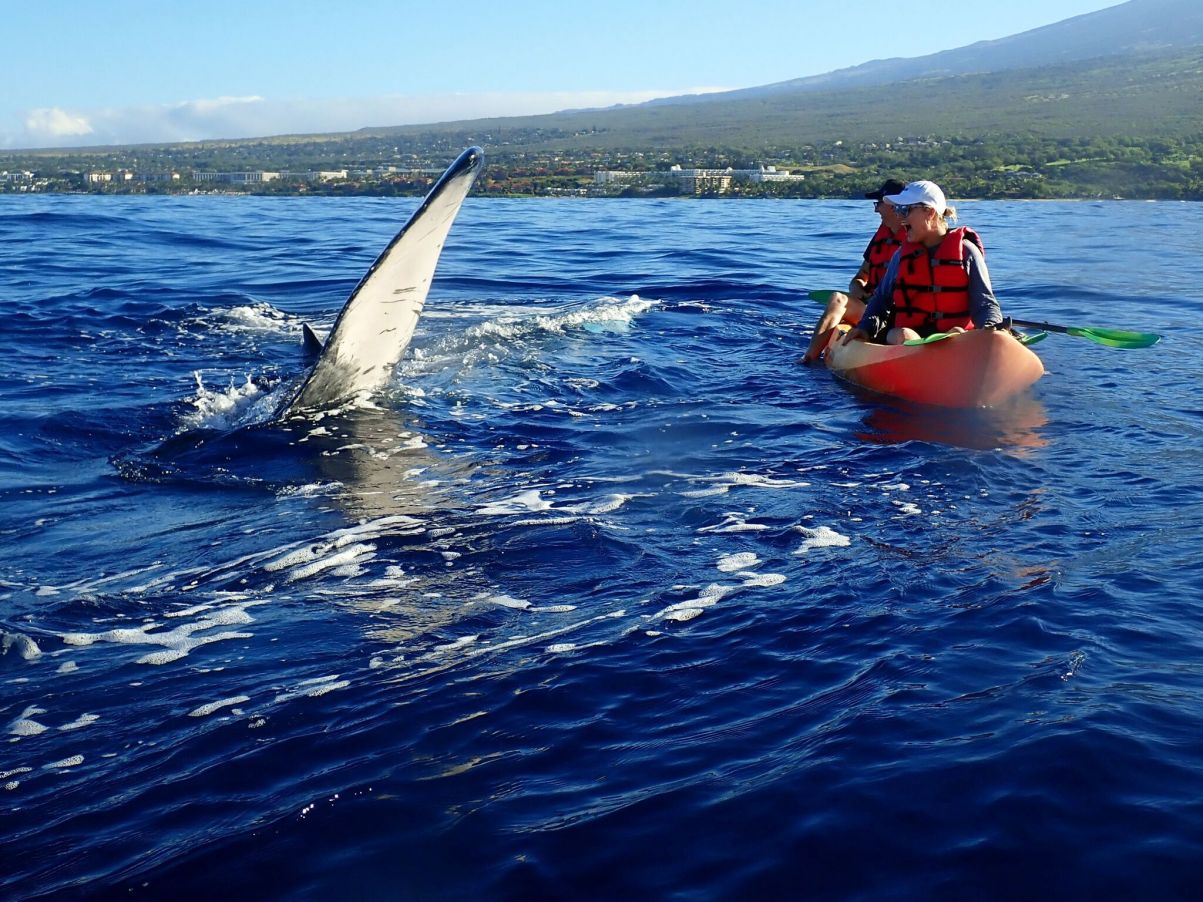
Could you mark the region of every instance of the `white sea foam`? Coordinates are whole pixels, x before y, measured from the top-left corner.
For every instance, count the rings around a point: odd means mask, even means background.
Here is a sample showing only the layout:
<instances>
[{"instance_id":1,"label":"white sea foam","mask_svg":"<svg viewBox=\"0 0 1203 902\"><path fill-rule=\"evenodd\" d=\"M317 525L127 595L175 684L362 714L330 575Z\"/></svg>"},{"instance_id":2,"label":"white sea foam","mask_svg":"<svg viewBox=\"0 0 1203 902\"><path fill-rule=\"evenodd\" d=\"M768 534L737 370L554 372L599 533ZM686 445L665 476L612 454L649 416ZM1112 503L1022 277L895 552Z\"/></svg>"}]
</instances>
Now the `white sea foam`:
<instances>
[{"instance_id":1,"label":"white sea foam","mask_svg":"<svg viewBox=\"0 0 1203 902\"><path fill-rule=\"evenodd\" d=\"M478 508L477 513L482 515L493 516L541 511L552 509L552 503L543 499L539 490L533 489L505 499Z\"/></svg>"},{"instance_id":2,"label":"white sea foam","mask_svg":"<svg viewBox=\"0 0 1203 902\"><path fill-rule=\"evenodd\" d=\"M426 528L423 522L407 515L390 515L345 529L335 531L320 540L279 555L262 566L266 571L271 572L296 568L290 578L295 579L304 575L304 571L297 573L301 566L324 562L317 572L351 562L370 559L376 548L367 542L385 535L420 535ZM340 550L345 550L349 545L354 554L331 554Z\"/></svg>"},{"instance_id":3,"label":"white sea foam","mask_svg":"<svg viewBox=\"0 0 1203 902\"><path fill-rule=\"evenodd\" d=\"M2 631L0 635L0 654L7 654L11 651L26 661L30 661L42 655L41 649L31 637L21 633Z\"/></svg>"},{"instance_id":4,"label":"white sea foam","mask_svg":"<svg viewBox=\"0 0 1203 902\"><path fill-rule=\"evenodd\" d=\"M589 514L599 514L610 513L621 508L635 496L628 494L612 493L599 501L589 502L567 506L563 509L574 513Z\"/></svg>"},{"instance_id":5,"label":"white sea foam","mask_svg":"<svg viewBox=\"0 0 1203 902\"><path fill-rule=\"evenodd\" d=\"M1062 681L1067 681L1076 675L1085 662L1086 656L1084 652L1077 651L1070 655L1067 669L1061 676Z\"/></svg>"},{"instance_id":6,"label":"white sea foam","mask_svg":"<svg viewBox=\"0 0 1203 902\"><path fill-rule=\"evenodd\" d=\"M486 600L491 603L504 607L519 609L529 609L531 606L531 602L519 599L506 595L491 595Z\"/></svg>"},{"instance_id":7,"label":"white sea foam","mask_svg":"<svg viewBox=\"0 0 1203 902\"><path fill-rule=\"evenodd\" d=\"M781 584L786 581L786 576L782 574L770 573L763 574L749 573L739 573L737 575L744 579L743 585L750 588L757 587L769 587Z\"/></svg>"},{"instance_id":8,"label":"white sea foam","mask_svg":"<svg viewBox=\"0 0 1203 902\"><path fill-rule=\"evenodd\" d=\"M191 408L181 416L182 431L189 431L201 428L222 429L232 429L256 418L253 413L264 396L262 389L247 376L243 384L237 385L233 381L223 390L206 388L201 374L198 370L194 375L197 387L197 395L190 399Z\"/></svg>"},{"instance_id":9,"label":"white sea foam","mask_svg":"<svg viewBox=\"0 0 1203 902\"><path fill-rule=\"evenodd\" d=\"M161 615L167 618L175 618L190 617L213 609L216 606L211 602L204 602L180 610L165 612Z\"/></svg>"},{"instance_id":10,"label":"white sea foam","mask_svg":"<svg viewBox=\"0 0 1203 902\"><path fill-rule=\"evenodd\" d=\"M343 571L342 575L356 575L361 571L357 564L375 557L376 546L371 544L359 544L330 555L293 568L288 573L286 578L290 582L306 579L328 570Z\"/></svg>"},{"instance_id":11,"label":"white sea foam","mask_svg":"<svg viewBox=\"0 0 1203 902\"><path fill-rule=\"evenodd\" d=\"M389 661L378 659L379 666L406 665L413 661L423 665L402 674L399 678L404 681L426 677L455 667L463 662L480 656L507 651L511 649L543 643L554 644L548 641L601 621L626 617L626 610L617 610L582 620L565 623L537 633L515 636L493 643L481 642L479 635L466 636L430 650L413 660L402 654Z\"/></svg>"},{"instance_id":12,"label":"white sea foam","mask_svg":"<svg viewBox=\"0 0 1203 902\"><path fill-rule=\"evenodd\" d=\"M293 689L275 696L274 703L280 703L303 697L315 698L336 690L347 688L350 684L350 680L340 680L338 675L333 675L302 680Z\"/></svg>"},{"instance_id":13,"label":"white sea foam","mask_svg":"<svg viewBox=\"0 0 1203 902\"><path fill-rule=\"evenodd\" d=\"M478 634L463 636L453 641L433 648L431 654L441 654L458 650L476 643L480 638Z\"/></svg>"},{"instance_id":14,"label":"white sea foam","mask_svg":"<svg viewBox=\"0 0 1203 902\"><path fill-rule=\"evenodd\" d=\"M42 732L46 732L49 728L33 719L36 714L46 714L46 708L41 708L36 705L31 705L21 712L18 718L8 725L8 732L14 736L36 736Z\"/></svg>"},{"instance_id":15,"label":"white sea foam","mask_svg":"<svg viewBox=\"0 0 1203 902\"><path fill-rule=\"evenodd\" d=\"M762 488L784 488L807 487L810 483L797 480L775 478L759 474L743 472L730 472L717 477L717 479L735 486L746 486Z\"/></svg>"},{"instance_id":16,"label":"white sea foam","mask_svg":"<svg viewBox=\"0 0 1203 902\"><path fill-rule=\"evenodd\" d=\"M667 606L653 618L680 622L688 621L700 615L706 609L715 605L728 595L740 590L743 586L713 583L700 590L696 598L684 600Z\"/></svg>"},{"instance_id":17,"label":"white sea foam","mask_svg":"<svg viewBox=\"0 0 1203 902\"><path fill-rule=\"evenodd\" d=\"M84 762L84 757L80 754L64 759L44 765L44 769L64 769L77 766Z\"/></svg>"},{"instance_id":18,"label":"white sea foam","mask_svg":"<svg viewBox=\"0 0 1203 902\"><path fill-rule=\"evenodd\" d=\"M540 327L548 331L562 331L567 329L582 328L592 331L624 331L635 317L656 306L656 302L643 300L636 295L631 295L628 299L606 298L601 303L586 309L569 313L537 317L536 321Z\"/></svg>"},{"instance_id":19,"label":"white sea foam","mask_svg":"<svg viewBox=\"0 0 1203 902\"><path fill-rule=\"evenodd\" d=\"M315 698L326 694L330 692L346 688L350 686L350 680L341 680L333 682L324 683L311 689L305 693L307 697L311 697Z\"/></svg>"},{"instance_id":20,"label":"white sea foam","mask_svg":"<svg viewBox=\"0 0 1203 902\"><path fill-rule=\"evenodd\" d=\"M680 496L695 498L723 495L730 492L731 485L721 485L705 489L691 490L680 492Z\"/></svg>"},{"instance_id":21,"label":"white sea foam","mask_svg":"<svg viewBox=\"0 0 1203 902\"><path fill-rule=\"evenodd\" d=\"M580 330L596 332L607 331L625 331L635 317L656 306L657 302L640 299L636 294L625 300L608 297L582 309L568 312L557 312L524 317L502 316L479 324L467 330L465 334L471 337L490 337L515 338L535 330L553 333Z\"/></svg>"},{"instance_id":22,"label":"white sea foam","mask_svg":"<svg viewBox=\"0 0 1203 902\"><path fill-rule=\"evenodd\" d=\"M22 717L11 722L9 730L10 734L21 737L25 737L37 735L47 731L48 727L27 717Z\"/></svg>"},{"instance_id":23,"label":"white sea foam","mask_svg":"<svg viewBox=\"0 0 1203 902\"><path fill-rule=\"evenodd\" d=\"M134 628L120 628L94 633L67 633L60 636L65 645L88 646L98 642L135 645L163 645L164 651L151 653L140 658L137 663L159 665L180 659L199 647L221 641L252 638L252 634L226 631L198 636L193 635L220 626L251 623L254 619L244 610L248 605L237 605L221 609L193 623L186 623L166 632L152 632L158 625L153 621Z\"/></svg>"},{"instance_id":24,"label":"white sea foam","mask_svg":"<svg viewBox=\"0 0 1203 902\"><path fill-rule=\"evenodd\" d=\"M756 554L751 552L743 552L723 555L720 559L717 565L717 569L723 572L732 572L740 570L744 570L757 565L761 562Z\"/></svg>"},{"instance_id":25,"label":"white sea foam","mask_svg":"<svg viewBox=\"0 0 1203 902\"><path fill-rule=\"evenodd\" d=\"M195 717L201 717L208 716L223 708L244 703L250 700L248 696L240 695L201 705L189 712L188 716Z\"/></svg>"},{"instance_id":26,"label":"white sea foam","mask_svg":"<svg viewBox=\"0 0 1203 902\"><path fill-rule=\"evenodd\" d=\"M723 521L719 524L698 528L698 533L736 533L758 531L769 529L767 525L751 523L744 519L743 515L734 512L730 512L723 515Z\"/></svg>"},{"instance_id":27,"label":"white sea foam","mask_svg":"<svg viewBox=\"0 0 1203 902\"><path fill-rule=\"evenodd\" d=\"M99 715L91 714L84 714L79 716L76 720L66 724L61 725L58 729L62 731L72 731L86 727L99 720Z\"/></svg>"},{"instance_id":28,"label":"white sea foam","mask_svg":"<svg viewBox=\"0 0 1203 902\"><path fill-rule=\"evenodd\" d=\"M318 497L326 495L336 495L346 487L342 483L336 481L328 483L315 483L298 486L288 486L280 488L277 493L279 497Z\"/></svg>"},{"instance_id":29,"label":"white sea foam","mask_svg":"<svg viewBox=\"0 0 1203 902\"><path fill-rule=\"evenodd\" d=\"M773 477L761 474L741 471L731 471L715 476L691 476L683 477L691 481L711 483L710 487L679 492L684 497L700 498L726 494L736 488L786 489L810 486L809 482L794 479Z\"/></svg>"},{"instance_id":30,"label":"white sea foam","mask_svg":"<svg viewBox=\"0 0 1203 902\"><path fill-rule=\"evenodd\" d=\"M826 526L819 526L814 528L799 526L794 528L806 537L801 546L796 550L795 554L804 554L815 548L844 547L851 545L851 539Z\"/></svg>"},{"instance_id":31,"label":"white sea foam","mask_svg":"<svg viewBox=\"0 0 1203 902\"><path fill-rule=\"evenodd\" d=\"M514 521L510 525L518 527L541 526L562 526L577 522L580 518L573 516L561 517L533 518Z\"/></svg>"},{"instance_id":32,"label":"white sea foam","mask_svg":"<svg viewBox=\"0 0 1203 902\"><path fill-rule=\"evenodd\" d=\"M716 603L728 595L738 591L740 587L730 585L713 583L707 586L699 593L698 601L704 601L710 604Z\"/></svg>"},{"instance_id":33,"label":"white sea foam","mask_svg":"<svg viewBox=\"0 0 1203 902\"><path fill-rule=\"evenodd\" d=\"M223 325L227 330L237 332L258 332L275 334L296 332L299 328L288 315L266 303L257 303L250 305L243 305L216 312L224 320Z\"/></svg>"}]
</instances>

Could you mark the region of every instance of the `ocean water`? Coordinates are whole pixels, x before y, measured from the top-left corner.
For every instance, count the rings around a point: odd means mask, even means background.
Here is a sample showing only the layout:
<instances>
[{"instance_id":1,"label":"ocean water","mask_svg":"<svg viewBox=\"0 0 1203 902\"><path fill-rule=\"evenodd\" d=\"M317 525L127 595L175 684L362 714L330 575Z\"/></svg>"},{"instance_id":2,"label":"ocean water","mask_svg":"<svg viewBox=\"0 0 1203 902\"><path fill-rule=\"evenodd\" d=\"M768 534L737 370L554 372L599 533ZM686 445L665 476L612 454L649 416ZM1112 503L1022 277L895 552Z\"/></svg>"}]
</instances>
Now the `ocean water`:
<instances>
[{"instance_id":1,"label":"ocean water","mask_svg":"<svg viewBox=\"0 0 1203 902\"><path fill-rule=\"evenodd\" d=\"M267 422L275 402L302 372L301 323L328 330L344 299L418 199L34 197L0 197L0 898L573 899L1195 898L1203 881L1203 405L1200 401L1203 207L1197 204L962 202L962 221L980 230L1003 309L1017 317L1162 332L1156 348L1126 352L1055 334L1036 347L1049 373L1015 406L972 415L905 409L796 364L818 311L805 290L845 285L876 219L864 202L468 200L451 234L415 340L389 388L367 404L285 427Z\"/></svg>"}]
</instances>

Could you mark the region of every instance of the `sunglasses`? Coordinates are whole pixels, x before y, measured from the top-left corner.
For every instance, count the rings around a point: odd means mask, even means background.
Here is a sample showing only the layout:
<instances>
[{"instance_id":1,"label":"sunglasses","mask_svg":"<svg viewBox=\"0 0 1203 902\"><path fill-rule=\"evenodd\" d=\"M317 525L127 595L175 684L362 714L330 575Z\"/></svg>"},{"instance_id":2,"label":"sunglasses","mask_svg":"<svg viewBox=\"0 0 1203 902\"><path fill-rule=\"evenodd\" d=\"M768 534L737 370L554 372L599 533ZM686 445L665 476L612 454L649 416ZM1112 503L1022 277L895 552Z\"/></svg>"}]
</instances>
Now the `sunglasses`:
<instances>
[{"instance_id":1,"label":"sunglasses","mask_svg":"<svg viewBox=\"0 0 1203 902\"><path fill-rule=\"evenodd\" d=\"M901 218L906 218L914 209L922 207L928 207L928 205L920 203L904 205L896 205L896 211Z\"/></svg>"}]
</instances>

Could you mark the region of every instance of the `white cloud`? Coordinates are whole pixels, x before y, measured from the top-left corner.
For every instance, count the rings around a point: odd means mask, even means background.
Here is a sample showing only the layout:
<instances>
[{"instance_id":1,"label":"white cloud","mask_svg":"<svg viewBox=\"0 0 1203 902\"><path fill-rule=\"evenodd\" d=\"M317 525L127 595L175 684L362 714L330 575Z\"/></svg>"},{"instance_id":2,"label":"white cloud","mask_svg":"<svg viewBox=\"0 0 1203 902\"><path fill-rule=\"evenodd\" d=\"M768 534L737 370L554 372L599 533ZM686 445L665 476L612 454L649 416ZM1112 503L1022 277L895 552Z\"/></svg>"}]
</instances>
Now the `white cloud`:
<instances>
[{"instance_id":1,"label":"white cloud","mask_svg":"<svg viewBox=\"0 0 1203 902\"><path fill-rule=\"evenodd\" d=\"M192 110L199 114L210 114L221 111L222 109L241 104L263 103L264 98L257 96L248 96L246 97L223 97L215 99L205 99L182 102L173 106L178 109Z\"/></svg>"},{"instance_id":2,"label":"white cloud","mask_svg":"<svg viewBox=\"0 0 1203 902\"><path fill-rule=\"evenodd\" d=\"M25 129L31 136L49 140L92 134L93 129L86 117L73 114L58 108L40 108L29 111L25 118Z\"/></svg>"},{"instance_id":3,"label":"white cloud","mask_svg":"<svg viewBox=\"0 0 1203 902\"><path fill-rule=\"evenodd\" d=\"M306 100L271 100L256 96L190 100L172 104L70 112L56 108L32 110L25 116L23 132L0 132L0 147L57 147L172 142L350 131L366 127L379 127L549 113L569 109L602 108L620 104L634 104L661 97L726 90L722 88L689 88L672 90L461 94L392 96Z\"/></svg>"}]
</instances>

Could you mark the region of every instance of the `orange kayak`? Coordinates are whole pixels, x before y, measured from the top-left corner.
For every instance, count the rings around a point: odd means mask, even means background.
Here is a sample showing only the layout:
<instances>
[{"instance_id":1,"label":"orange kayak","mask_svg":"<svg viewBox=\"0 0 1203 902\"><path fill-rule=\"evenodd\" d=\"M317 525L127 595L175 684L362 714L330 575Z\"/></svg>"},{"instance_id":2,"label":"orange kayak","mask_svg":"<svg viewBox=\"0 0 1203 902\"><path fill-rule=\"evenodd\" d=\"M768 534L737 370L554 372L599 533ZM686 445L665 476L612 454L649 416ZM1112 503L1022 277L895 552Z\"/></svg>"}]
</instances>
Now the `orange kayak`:
<instances>
[{"instance_id":1,"label":"orange kayak","mask_svg":"<svg viewBox=\"0 0 1203 902\"><path fill-rule=\"evenodd\" d=\"M1044 374L1041 360L1027 347L1005 330L972 330L925 344L913 345L887 345L858 341L842 344L843 332L837 333L825 350L827 367L844 380L876 392L922 404L956 408L991 407L1007 401L1026 390Z\"/></svg>"}]
</instances>

